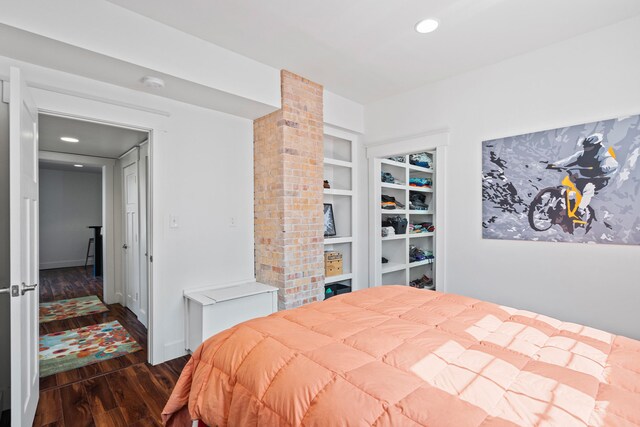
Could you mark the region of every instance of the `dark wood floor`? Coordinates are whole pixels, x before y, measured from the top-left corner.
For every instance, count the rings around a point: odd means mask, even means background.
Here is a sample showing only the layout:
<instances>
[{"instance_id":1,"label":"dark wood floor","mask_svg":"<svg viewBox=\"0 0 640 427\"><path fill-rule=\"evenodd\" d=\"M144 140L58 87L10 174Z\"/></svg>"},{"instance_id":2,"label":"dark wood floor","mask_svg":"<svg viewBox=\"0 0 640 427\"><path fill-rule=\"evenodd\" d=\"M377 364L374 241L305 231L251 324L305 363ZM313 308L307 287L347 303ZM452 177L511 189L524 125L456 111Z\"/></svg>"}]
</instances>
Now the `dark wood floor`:
<instances>
[{"instance_id":1,"label":"dark wood floor","mask_svg":"<svg viewBox=\"0 0 640 427\"><path fill-rule=\"evenodd\" d=\"M160 414L181 371L188 360L187 356L153 367L147 363L147 331L132 312L118 304L111 304L108 312L51 322L39 325L41 334L61 331L101 323L118 320L137 342L141 344L143 350L120 357L103 361L95 364L41 378L40 383L41 393L34 426L148 426L161 425ZM96 295L102 299L102 280L85 273L83 268L54 269L40 271L40 297L42 302L92 295Z\"/></svg>"}]
</instances>

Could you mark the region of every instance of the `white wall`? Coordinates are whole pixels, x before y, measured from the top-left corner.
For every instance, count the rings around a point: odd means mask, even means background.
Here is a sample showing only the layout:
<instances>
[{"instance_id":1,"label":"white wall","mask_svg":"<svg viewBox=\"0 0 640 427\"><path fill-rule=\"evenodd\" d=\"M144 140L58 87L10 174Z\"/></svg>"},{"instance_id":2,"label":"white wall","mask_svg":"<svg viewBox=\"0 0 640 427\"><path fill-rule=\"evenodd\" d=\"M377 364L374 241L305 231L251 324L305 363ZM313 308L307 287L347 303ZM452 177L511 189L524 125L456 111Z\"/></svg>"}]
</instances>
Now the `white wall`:
<instances>
[{"instance_id":1,"label":"white wall","mask_svg":"<svg viewBox=\"0 0 640 427\"><path fill-rule=\"evenodd\" d=\"M8 74L8 66L12 63L21 67L28 81L63 90L31 89L39 108L77 116L103 120L151 130L153 243L152 278L154 285L150 296L155 312L151 313L150 326L155 332L151 345L153 361L159 363L184 354L183 290L232 281L248 280L254 277L253 253L253 124L250 120L162 98L5 58L0 56L0 74ZM169 215L177 215L180 227L176 229L169 228ZM65 94L67 90L85 93L91 96L82 98ZM229 227L231 217L235 218L236 227ZM115 105L110 100L118 100L123 105ZM167 113L155 114L151 109Z\"/></svg>"},{"instance_id":2,"label":"white wall","mask_svg":"<svg viewBox=\"0 0 640 427\"><path fill-rule=\"evenodd\" d=\"M47 269L84 265L87 248L88 239L93 236L93 230L86 228L91 225L102 225L102 178L100 172L87 172L55 170L41 167L40 173L40 269Z\"/></svg>"},{"instance_id":3,"label":"white wall","mask_svg":"<svg viewBox=\"0 0 640 427\"><path fill-rule=\"evenodd\" d=\"M364 106L360 104L326 90L323 90L323 119L325 124L355 132L360 134L364 133Z\"/></svg>"},{"instance_id":4,"label":"white wall","mask_svg":"<svg viewBox=\"0 0 640 427\"><path fill-rule=\"evenodd\" d=\"M640 339L640 280L640 247L622 246L481 240L481 144L483 140L640 113L640 59L637 43L640 38L640 18L633 19L488 67L365 106L366 139L372 142L449 127L450 135L446 167L447 191L446 290L551 315L566 320L578 322Z\"/></svg>"}]
</instances>

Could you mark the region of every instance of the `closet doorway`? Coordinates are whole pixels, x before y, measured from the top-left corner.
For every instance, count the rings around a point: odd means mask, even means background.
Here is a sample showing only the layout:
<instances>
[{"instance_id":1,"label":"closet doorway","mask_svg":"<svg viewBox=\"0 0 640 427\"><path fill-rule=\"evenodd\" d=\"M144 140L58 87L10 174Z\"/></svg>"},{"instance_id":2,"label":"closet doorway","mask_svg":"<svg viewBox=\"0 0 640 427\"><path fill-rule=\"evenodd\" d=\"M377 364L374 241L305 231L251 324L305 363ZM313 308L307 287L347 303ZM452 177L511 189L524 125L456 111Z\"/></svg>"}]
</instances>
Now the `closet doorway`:
<instances>
[{"instance_id":1,"label":"closet doorway","mask_svg":"<svg viewBox=\"0 0 640 427\"><path fill-rule=\"evenodd\" d=\"M372 286L397 285L411 286L419 289L445 291L445 279L445 183L447 134L443 133L403 140L367 147L370 171L370 188L369 195L371 229L369 261Z\"/></svg>"}]
</instances>

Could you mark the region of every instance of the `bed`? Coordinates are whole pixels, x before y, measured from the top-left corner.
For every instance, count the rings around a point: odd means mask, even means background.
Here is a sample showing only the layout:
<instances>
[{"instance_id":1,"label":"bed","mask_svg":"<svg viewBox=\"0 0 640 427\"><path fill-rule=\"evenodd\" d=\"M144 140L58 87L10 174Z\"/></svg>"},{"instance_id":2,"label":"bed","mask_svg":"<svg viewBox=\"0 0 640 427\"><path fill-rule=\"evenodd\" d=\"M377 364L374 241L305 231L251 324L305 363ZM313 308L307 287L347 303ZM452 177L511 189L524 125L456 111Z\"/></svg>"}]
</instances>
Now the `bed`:
<instances>
[{"instance_id":1,"label":"bed","mask_svg":"<svg viewBox=\"0 0 640 427\"><path fill-rule=\"evenodd\" d=\"M364 425L391 426L640 426L640 342L588 327L466 297L400 286L386 286L362 290L246 322L210 338L198 348L185 368L163 412L163 419L168 426L190 426L194 419L207 426L355 426Z\"/></svg>"}]
</instances>

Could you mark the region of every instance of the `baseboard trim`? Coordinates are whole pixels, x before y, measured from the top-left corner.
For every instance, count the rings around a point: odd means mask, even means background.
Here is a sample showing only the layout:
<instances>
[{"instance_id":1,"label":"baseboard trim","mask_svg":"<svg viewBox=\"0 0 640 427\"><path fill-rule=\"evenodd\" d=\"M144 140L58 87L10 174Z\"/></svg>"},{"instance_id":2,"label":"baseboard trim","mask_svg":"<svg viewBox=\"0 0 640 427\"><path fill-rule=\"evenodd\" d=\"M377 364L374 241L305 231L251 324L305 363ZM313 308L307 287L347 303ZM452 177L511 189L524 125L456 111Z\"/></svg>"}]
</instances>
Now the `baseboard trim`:
<instances>
[{"instance_id":1,"label":"baseboard trim","mask_svg":"<svg viewBox=\"0 0 640 427\"><path fill-rule=\"evenodd\" d=\"M163 360L159 363L162 363L188 354L185 348L185 340L177 340L164 345L164 355Z\"/></svg>"},{"instance_id":2,"label":"baseboard trim","mask_svg":"<svg viewBox=\"0 0 640 427\"><path fill-rule=\"evenodd\" d=\"M77 267L84 267L85 262L84 258L80 260L66 260L46 262L41 262L39 266L40 269L43 270L60 268ZM92 267L93 263L87 264L87 268Z\"/></svg>"},{"instance_id":3,"label":"baseboard trim","mask_svg":"<svg viewBox=\"0 0 640 427\"><path fill-rule=\"evenodd\" d=\"M120 292L116 292L115 295L116 299L116 303L118 303L124 306L125 306L124 299L124 295Z\"/></svg>"}]
</instances>

